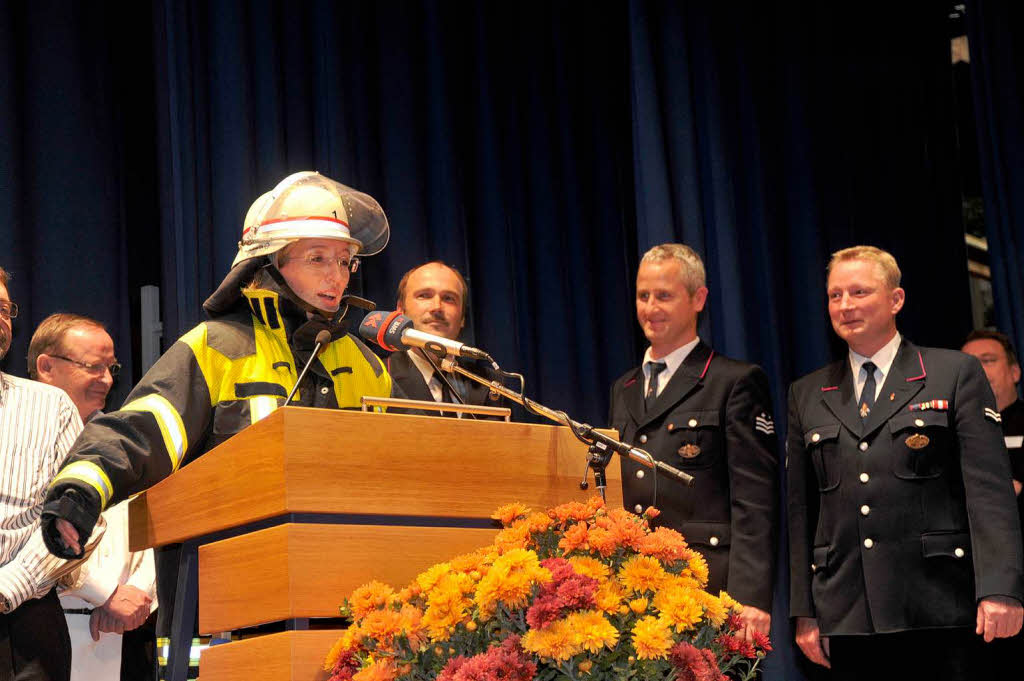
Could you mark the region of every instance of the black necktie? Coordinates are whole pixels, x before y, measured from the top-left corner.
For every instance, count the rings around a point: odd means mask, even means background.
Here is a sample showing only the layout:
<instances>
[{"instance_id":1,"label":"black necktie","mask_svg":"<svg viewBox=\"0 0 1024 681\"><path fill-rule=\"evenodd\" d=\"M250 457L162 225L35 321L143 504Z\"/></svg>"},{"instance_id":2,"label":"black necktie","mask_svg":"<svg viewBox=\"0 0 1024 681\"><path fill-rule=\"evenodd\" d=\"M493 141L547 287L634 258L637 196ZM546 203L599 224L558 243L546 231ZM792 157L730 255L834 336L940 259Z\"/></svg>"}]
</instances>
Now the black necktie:
<instances>
[{"instance_id":1,"label":"black necktie","mask_svg":"<svg viewBox=\"0 0 1024 681\"><path fill-rule=\"evenodd\" d=\"M866 419L875 403L876 384L875 375L876 365L869 361L863 364L862 367L867 373L867 377L861 393L859 412L862 419Z\"/></svg>"},{"instance_id":2,"label":"black necktie","mask_svg":"<svg viewBox=\"0 0 1024 681\"><path fill-rule=\"evenodd\" d=\"M440 402L453 403L454 401L451 390L446 382L442 378L439 372L435 371L434 374L434 379L437 380L441 388L441 398ZM457 415L457 411L456 413L450 413L454 416ZM445 412L440 412L441 415L445 415Z\"/></svg>"},{"instance_id":3,"label":"black necktie","mask_svg":"<svg viewBox=\"0 0 1024 681\"><path fill-rule=\"evenodd\" d=\"M665 362L648 362L647 364L650 374L650 378L648 384L648 388L645 397L645 409L649 410L656 399L658 395L659 378L659 374L667 368Z\"/></svg>"}]
</instances>

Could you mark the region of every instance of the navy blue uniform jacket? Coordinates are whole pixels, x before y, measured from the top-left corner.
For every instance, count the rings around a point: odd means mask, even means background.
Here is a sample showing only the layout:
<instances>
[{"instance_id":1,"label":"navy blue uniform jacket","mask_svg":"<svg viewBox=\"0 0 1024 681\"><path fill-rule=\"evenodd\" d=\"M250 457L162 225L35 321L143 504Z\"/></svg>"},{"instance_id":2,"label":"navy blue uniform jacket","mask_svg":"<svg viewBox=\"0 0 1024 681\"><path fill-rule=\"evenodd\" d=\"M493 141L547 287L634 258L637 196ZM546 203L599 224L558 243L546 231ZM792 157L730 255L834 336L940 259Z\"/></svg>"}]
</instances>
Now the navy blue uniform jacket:
<instances>
[{"instance_id":1,"label":"navy blue uniform jacket","mask_svg":"<svg viewBox=\"0 0 1024 681\"><path fill-rule=\"evenodd\" d=\"M975 626L977 600L992 594L1022 598L1021 538L1006 451L991 389L977 360L958 351L916 347L903 339L873 409L864 422L859 415L850 363L846 358L796 381L790 388L788 436L788 513L790 526L791 616L817 617L822 635L883 633L919 629Z\"/></svg>"}]
</instances>

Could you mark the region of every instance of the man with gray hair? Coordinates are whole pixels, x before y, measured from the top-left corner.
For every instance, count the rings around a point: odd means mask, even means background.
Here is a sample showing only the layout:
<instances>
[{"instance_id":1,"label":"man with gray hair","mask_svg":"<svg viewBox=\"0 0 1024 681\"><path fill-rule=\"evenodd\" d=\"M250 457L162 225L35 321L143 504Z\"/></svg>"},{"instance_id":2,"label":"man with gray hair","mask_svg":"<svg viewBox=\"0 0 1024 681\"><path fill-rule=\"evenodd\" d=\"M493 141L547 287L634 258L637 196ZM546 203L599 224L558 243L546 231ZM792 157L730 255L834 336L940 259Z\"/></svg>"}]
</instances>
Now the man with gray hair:
<instances>
[{"instance_id":1,"label":"man with gray hair","mask_svg":"<svg viewBox=\"0 0 1024 681\"><path fill-rule=\"evenodd\" d=\"M744 635L749 639L769 633L776 536L777 485L777 447L767 375L758 366L730 359L713 351L697 334L698 314L704 309L708 295L703 262L691 248L680 244L664 244L650 249L642 258L637 277L636 316L649 343L643 364L618 379L612 388L610 422L624 440L646 450L655 458L691 474L697 481L691 490L668 478L658 479L659 524L682 532L687 541L707 559L709 570L709 592L725 589L743 605ZM625 507L639 513L652 502L654 472L627 460L621 464Z\"/></svg>"}]
</instances>

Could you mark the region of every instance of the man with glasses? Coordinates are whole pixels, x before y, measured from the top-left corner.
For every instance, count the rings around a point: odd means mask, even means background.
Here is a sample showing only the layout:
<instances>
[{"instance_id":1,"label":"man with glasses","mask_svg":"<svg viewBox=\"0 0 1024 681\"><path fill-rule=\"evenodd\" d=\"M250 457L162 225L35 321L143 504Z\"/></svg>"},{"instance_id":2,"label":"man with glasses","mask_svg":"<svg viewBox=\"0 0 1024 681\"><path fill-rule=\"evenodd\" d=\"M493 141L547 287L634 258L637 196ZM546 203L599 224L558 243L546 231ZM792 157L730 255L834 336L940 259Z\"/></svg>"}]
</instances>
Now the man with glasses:
<instances>
[{"instance_id":1,"label":"man with glasses","mask_svg":"<svg viewBox=\"0 0 1024 681\"><path fill-rule=\"evenodd\" d=\"M61 592L60 600L66 616L73 649L72 681L97 678L126 680L153 678L155 635L150 614L155 608L155 573L152 550L132 553L129 549L127 502L122 502L103 513L108 527L103 539L88 560L61 582L69 588ZM31 378L62 389L71 398L84 422L101 413L120 366L116 359L113 340L99 321L78 314L58 313L49 316L38 326L29 344L28 369Z\"/></svg>"},{"instance_id":2,"label":"man with glasses","mask_svg":"<svg viewBox=\"0 0 1024 681\"><path fill-rule=\"evenodd\" d=\"M56 572L66 562L49 556L36 531L47 487L63 462L83 425L74 404L62 390L0 373L0 477L3 487L0 497L0 679L68 680L72 652L61 606L52 585L41 590L42 577ZM13 320L19 310L8 294L9 274L0 267L0 360L10 348Z\"/></svg>"}]
</instances>

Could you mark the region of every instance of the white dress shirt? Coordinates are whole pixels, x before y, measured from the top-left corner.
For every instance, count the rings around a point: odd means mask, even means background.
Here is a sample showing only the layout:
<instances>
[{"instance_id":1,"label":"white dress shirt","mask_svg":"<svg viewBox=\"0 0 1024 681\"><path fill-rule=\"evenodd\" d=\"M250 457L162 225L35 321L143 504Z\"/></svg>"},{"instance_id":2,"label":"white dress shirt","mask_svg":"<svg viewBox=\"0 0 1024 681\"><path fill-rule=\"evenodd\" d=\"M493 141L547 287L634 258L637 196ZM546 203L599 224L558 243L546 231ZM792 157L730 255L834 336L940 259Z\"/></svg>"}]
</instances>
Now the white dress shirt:
<instances>
[{"instance_id":1,"label":"white dress shirt","mask_svg":"<svg viewBox=\"0 0 1024 681\"><path fill-rule=\"evenodd\" d=\"M644 376L644 395L646 395L649 387L650 379L650 368L647 362L664 362L667 367L658 374L658 384L656 396L660 395L676 371L690 353L700 341L699 335L691 341L677 348L660 359L654 360L651 356L651 347L647 348L643 360L642 368Z\"/></svg>"},{"instance_id":2,"label":"white dress shirt","mask_svg":"<svg viewBox=\"0 0 1024 681\"><path fill-rule=\"evenodd\" d=\"M862 370L863 364L869 360L876 365L875 374L876 383L875 390L875 399L877 400L896 355L901 341L901 337L898 331L890 341L870 357L862 356L851 349L849 353L849 359L854 379L855 393L859 402L862 391L867 379L867 372Z\"/></svg>"}]
</instances>

